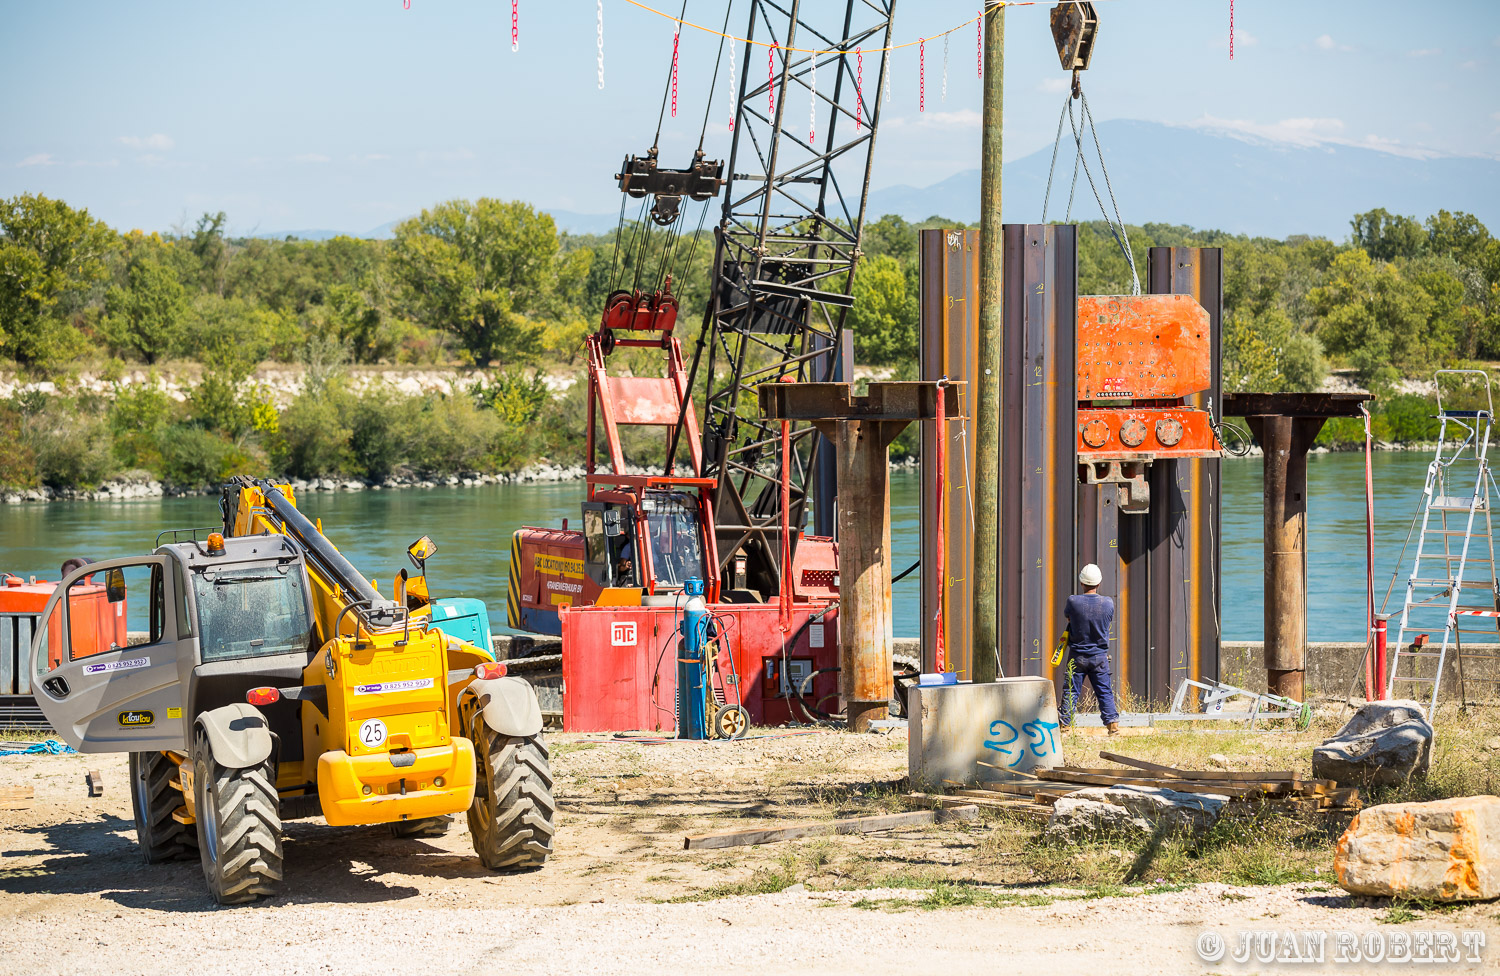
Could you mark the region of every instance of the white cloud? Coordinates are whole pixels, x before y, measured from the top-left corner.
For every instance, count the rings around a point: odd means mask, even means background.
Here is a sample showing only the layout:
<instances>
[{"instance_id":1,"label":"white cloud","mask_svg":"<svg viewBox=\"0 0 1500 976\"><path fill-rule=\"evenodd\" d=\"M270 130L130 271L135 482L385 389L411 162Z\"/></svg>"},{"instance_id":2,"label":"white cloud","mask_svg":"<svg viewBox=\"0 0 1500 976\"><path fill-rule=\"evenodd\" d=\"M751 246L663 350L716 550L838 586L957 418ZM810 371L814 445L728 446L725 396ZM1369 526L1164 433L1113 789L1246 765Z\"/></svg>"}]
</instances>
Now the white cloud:
<instances>
[{"instance_id":1,"label":"white cloud","mask_svg":"<svg viewBox=\"0 0 1500 976\"><path fill-rule=\"evenodd\" d=\"M17 163L17 167L41 166L47 166L56 165L56 160L48 153L38 153L29 156Z\"/></svg>"},{"instance_id":2,"label":"white cloud","mask_svg":"<svg viewBox=\"0 0 1500 976\"><path fill-rule=\"evenodd\" d=\"M1068 77L1049 77L1042 80L1036 87L1037 91L1045 93L1062 93L1068 91L1070 87L1070 81Z\"/></svg>"},{"instance_id":3,"label":"white cloud","mask_svg":"<svg viewBox=\"0 0 1500 976\"><path fill-rule=\"evenodd\" d=\"M1405 157L1424 159L1440 157L1445 154L1394 139L1370 134L1360 139L1346 134L1347 127L1342 120L1334 118L1294 118L1272 123L1261 123L1244 120L1221 119L1206 115L1189 123L1189 127L1218 131L1248 141L1265 141L1302 148L1349 146L1376 150Z\"/></svg>"},{"instance_id":4,"label":"white cloud","mask_svg":"<svg viewBox=\"0 0 1500 976\"><path fill-rule=\"evenodd\" d=\"M331 158L325 155L312 153L302 154L293 157L293 161L301 163L318 164L325 164L331 162Z\"/></svg>"},{"instance_id":5,"label":"white cloud","mask_svg":"<svg viewBox=\"0 0 1500 976\"><path fill-rule=\"evenodd\" d=\"M1424 48L1412 50L1408 52L1408 56L1414 58L1420 58L1424 57L1437 56L1442 54L1442 50L1438 48Z\"/></svg>"},{"instance_id":6,"label":"white cloud","mask_svg":"<svg viewBox=\"0 0 1500 976\"><path fill-rule=\"evenodd\" d=\"M1354 50L1351 46L1338 43L1327 33L1316 38L1314 42L1319 49L1327 51L1335 51L1348 52Z\"/></svg>"},{"instance_id":7,"label":"white cloud","mask_svg":"<svg viewBox=\"0 0 1500 976\"><path fill-rule=\"evenodd\" d=\"M934 112L894 117L883 118L881 125L896 129L917 128L929 129L934 128L965 128L978 129L982 121L980 112L970 109L962 109L950 112Z\"/></svg>"},{"instance_id":8,"label":"white cloud","mask_svg":"<svg viewBox=\"0 0 1500 976\"><path fill-rule=\"evenodd\" d=\"M119 142L131 149L140 150L167 151L175 147L175 141L170 137L160 132L146 136L119 136Z\"/></svg>"},{"instance_id":9,"label":"white cloud","mask_svg":"<svg viewBox=\"0 0 1500 976\"><path fill-rule=\"evenodd\" d=\"M472 151L465 149L450 151L443 151L423 152L419 154L419 162L458 162L471 160L477 157Z\"/></svg>"},{"instance_id":10,"label":"white cloud","mask_svg":"<svg viewBox=\"0 0 1500 976\"><path fill-rule=\"evenodd\" d=\"M389 155L381 153L370 153L364 155L363 159L366 161L378 161L387 160L391 158Z\"/></svg>"},{"instance_id":11,"label":"white cloud","mask_svg":"<svg viewBox=\"0 0 1500 976\"><path fill-rule=\"evenodd\" d=\"M1479 66L1479 62L1475 60L1468 60L1457 65L1458 70L1476 70Z\"/></svg>"},{"instance_id":12,"label":"white cloud","mask_svg":"<svg viewBox=\"0 0 1500 976\"><path fill-rule=\"evenodd\" d=\"M1234 31L1234 42L1236 47L1248 47L1257 46L1259 42L1258 37L1247 31L1238 29Z\"/></svg>"}]
</instances>

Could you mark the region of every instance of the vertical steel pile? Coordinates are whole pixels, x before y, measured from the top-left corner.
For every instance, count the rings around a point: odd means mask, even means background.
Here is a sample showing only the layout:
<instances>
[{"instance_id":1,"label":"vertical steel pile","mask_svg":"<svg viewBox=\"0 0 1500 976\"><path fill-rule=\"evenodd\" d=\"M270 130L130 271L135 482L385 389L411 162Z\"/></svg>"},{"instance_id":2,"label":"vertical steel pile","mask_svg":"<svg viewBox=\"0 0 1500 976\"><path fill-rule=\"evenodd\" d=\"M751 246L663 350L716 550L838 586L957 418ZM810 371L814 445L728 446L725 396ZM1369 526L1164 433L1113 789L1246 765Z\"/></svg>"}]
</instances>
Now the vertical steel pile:
<instances>
[{"instance_id":1,"label":"vertical steel pile","mask_svg":"<svg viewBox=\"0 0 1500 976\"><path fill-rule=\"evenodd\" d=\"M1006 225L1004 379L1000 471L999 589L1002 662L1006 673L1058 677L1049 655L1062 630L1061 607L1080 566L1095 561L1104 573L1103 590L1117 602L1114 662L1118 684L1138 697L1164 702L1182 677L1217 677L1219 662L1219 461L1159 461L1152 464L1152 511L1143 515L1119 515L1114 491L1078 484L1075 449L1076 371L1076 229L1069 225ZM922 231L921 376L972 380L977 372L978 231ZM973 663L964 656L969 640L973 540L968 486L975 469L973 438L957 425L948 435L948 483L952 489L944 526L951 559L945 619L952 668L968 674ZM1149 292L1191 295L1208 310L1212 326L1213 388L1188 400L1219 418L1221 409L1219 360L1223 269L1219 248L1152 248L1150 255ZM926 663L930 665L937 581L923 574L921 631ZM929 487L923 486L923 561L930 559L937 524ZM933 457L934 433L924 430L923 458Z\"/></svg>"}]
</instances>

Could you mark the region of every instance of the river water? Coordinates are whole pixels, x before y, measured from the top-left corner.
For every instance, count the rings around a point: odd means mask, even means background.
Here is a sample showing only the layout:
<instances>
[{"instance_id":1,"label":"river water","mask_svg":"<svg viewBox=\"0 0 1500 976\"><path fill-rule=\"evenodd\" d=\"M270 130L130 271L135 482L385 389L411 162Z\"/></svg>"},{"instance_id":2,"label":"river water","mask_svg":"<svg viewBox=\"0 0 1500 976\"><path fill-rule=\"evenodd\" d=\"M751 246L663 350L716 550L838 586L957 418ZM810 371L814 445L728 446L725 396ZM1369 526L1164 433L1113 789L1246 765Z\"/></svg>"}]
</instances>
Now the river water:
<instances>
[{"instance_id":1,"label":"river water","mask_svg":"<svg viewBox=\"0 0 1500 976\"><path fill-rule=\"evenodd\" d=\"M423 534L433 537L439 552L427 564L433 592L439 596L471 596L486 600L497 633L504 632L506 581L511 533L522 524L556 526L565 517L577 523L582 482L508 485L308 494L299 500L306 515L323 520L326 533L363 572L383 580L382 591L389 591L391 576L406 563L405 546ZM148 553L162 529L214 525L218 516L216 496L0 506L0 571L55 580L62 560L76 554L101 559ZM1326 454L1309 457L1308 629L1311 640L1363 640L1365 537L1362 454ZM1262 635L1261 461L1254 458L1223 461L1223 637L1227 640L1258 640ZM1429 455L1425 452L1383 452L1375 454L1377 603L1384 594L1421 491ZM917 559L919 476L903 470L892 475L893 564L898 572ZM916 573L895 586L895 636L918 636ZM1400 590L1391 598L1399 606Z\"/></svg>"}]
</instances>

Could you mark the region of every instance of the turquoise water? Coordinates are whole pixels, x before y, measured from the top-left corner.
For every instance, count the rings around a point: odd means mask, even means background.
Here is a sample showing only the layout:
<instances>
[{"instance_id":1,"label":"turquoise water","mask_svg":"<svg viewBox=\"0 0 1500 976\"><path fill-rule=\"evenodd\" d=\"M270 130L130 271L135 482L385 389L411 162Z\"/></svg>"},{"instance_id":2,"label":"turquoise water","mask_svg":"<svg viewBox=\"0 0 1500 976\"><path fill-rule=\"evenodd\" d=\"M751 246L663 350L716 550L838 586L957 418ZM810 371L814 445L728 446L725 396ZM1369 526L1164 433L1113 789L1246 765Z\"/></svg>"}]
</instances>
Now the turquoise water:
<instances>
[{"instance_id":1,"label":"turquoise water","mask_svg":"<svg viewBox=\"0 0 1500 976\"><path fill-rule=\"evenodd\" d=\"M304 513L323 520L326 533L363 572L382 580L382 591L389 591L391 576L406 564L405 546L426 533L439 548L427 565L434 595L478 597L488 603L497 632L504 632L506 574L511 533L521 524L558 525L564 517L576 521L584 485L573 482L553 485L501 485L345 493L311 493L300 499ZM218 517L216 496L0 506L0 571L55 580L62 560L75 555L104 559L150 552L157 533L166 528L214 525ZM1309 458L1309 638L1315 640L1363 640L1364 532L1363 457L1355 454L1328 454ZM1255 458L1226 460L1223 465L1223 638L1253 640L1262 636L1261 463ZM1414 452L1385 452L1374 456L1377 526L1377 604L1384 593L1422 486L1428 455ZM898 573L917 559L919 477L903 470L892 476L893 565ZM917 636L918 597L915 573L894 587L896 636Z\"/></svg>"}]
</instances>

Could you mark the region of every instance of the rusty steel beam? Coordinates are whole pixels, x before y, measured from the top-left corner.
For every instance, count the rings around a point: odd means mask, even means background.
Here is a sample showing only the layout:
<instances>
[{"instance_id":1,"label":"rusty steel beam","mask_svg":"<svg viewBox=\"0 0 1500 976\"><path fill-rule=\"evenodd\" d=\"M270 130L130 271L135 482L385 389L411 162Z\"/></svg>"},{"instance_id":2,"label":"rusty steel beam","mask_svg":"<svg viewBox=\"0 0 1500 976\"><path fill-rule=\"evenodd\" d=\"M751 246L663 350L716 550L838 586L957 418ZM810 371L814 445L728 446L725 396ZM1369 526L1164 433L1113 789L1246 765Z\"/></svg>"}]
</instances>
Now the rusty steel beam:
<instances>
[{"instance_id":1,"label":"rusty steel beam","mask_svg":"<svg viewBox=\"0 0 1500 976\"><path fill-rule=\"evenodd\" d=\"M1077 281L1077 247L1075 226L1007 224L1004 228L1004 326L1001 422L999 578L1001 666L1005 674L1056 677L1050 654L1062 631L1062 605L1074 588L1077 461L1075 448Z\"/></svg>"},{"instance_id":2,"label":"rusty steel beam","mask_svg":"<svg viewBox=\"0 0 1500 976\"><path fill-rule=\"evenodd\" d=\"M1264 642L1269 691L1301 701L1305 694L1307 631L1306 573L1307 455L1328 418L1360 416L1361 405L1372 397L1367 394L1278 393L1274 394L1232 394L1225 399L1224 413L1229 416L1244 417L1263 454Z\"/></svg>"},{"instance_id":3,"label":"rusty steel beam","mask_svg":"<svg viewBox=\"0 0 1500 976\"><path fill-rule=\"evenodd\" d=\"M920 573L922 670L935 670L938 600L943 600L943 634L947 669L966 679L972 677L972 614L973 608L975 435L971 426L960 420L947 426L945 451L946 505L940 518L935 505L936 427L923 425L921 441L922 472L920 528L922 566L936 566L936 543L941 532L947 558L944 582L927 572ZM933 229L919 232L920 329L919 348L921 380L935 381L945 377L970 383L960 391L960 412L968 414L978 359L978 325L979 231L974 229Z\"/></svg>"},{"instance_id":4,"label":"rusty steel beam","mask_svg":"<svg viewBox=\"0 0 1500 976\"><path fill-rule=\"evenodd\" d=\"M1183 678L1219 678L1221 597L1218 582L1221 578L1220 459L1168 460L1155 465L1153 491L1168 501L1165 506L1154 506L1149 534L1156 544L1152 568L1154 593L1171 592L1173 598L1152 600L1153 628L1166 652L1152 655L1158 667L1150 668L1139 686L1152 698L1171 694ZM1215 423L1222 417L1222 351L1223 275L1221 248L1151 247L1148 256L1148 292L1191 296L1209 313L1209 388L1189 396L1186 405L1208 411Z\"/></svg>"},{"instance_id":5,"label":"rusty steel beam","mask_svg":"<svg viewBox=\"0 0 1500 976\"><path fill-rule=\"evenodd\" d=\"M874 382L863 396L854 395L850 383L776 383L760 385L757 392L762 416L771 421L790 420L810 422L835 445L838 479L840 692L849 729L866 732L871 721L885 718L893 689L891 659L893 639L891 578L892 574L888 446L909 422L936 419L937 397L943 395L946 416L958 417L960 384L940 390L934 382Z\"/></svg>"}]
</instances>

